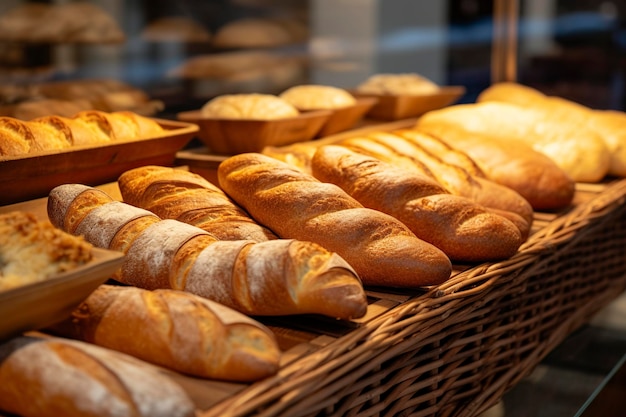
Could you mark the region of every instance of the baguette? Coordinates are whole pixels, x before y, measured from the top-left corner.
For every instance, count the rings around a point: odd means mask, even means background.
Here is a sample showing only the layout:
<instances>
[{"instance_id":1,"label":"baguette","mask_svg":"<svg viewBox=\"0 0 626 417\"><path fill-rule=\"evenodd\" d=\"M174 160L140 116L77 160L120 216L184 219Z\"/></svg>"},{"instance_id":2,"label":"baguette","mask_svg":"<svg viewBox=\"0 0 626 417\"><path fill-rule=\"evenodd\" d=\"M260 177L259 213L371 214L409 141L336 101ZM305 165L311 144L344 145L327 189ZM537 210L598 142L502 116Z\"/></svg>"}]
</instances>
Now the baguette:
<instances>
[{"instance_id":1,"label":"baguette","mask_svg":"<svg viewBox=\"0 0 626 417\"><path fill-rule=\"evenodd\" d=\"M575 183L566 172L561 169L554 161L545 155L536 151L529 145L519 141L512 142L500 140L492 134L471 132L452 124L423 122L418 119L416 129L429 135L436 136L452 146L465 152L475 161L490 180L515 190L530 203L534 210L552 210L567 207L573 200L575 189Z\"/></svg>"},{"instance_id":2,"label":"baguette","mask_svg":"<svg viewBox=\"0 0 626 417\"><path fill-rule=\"evenodd\" d=\"M533 107L524 107L510 103L495 101L483 101L478 103L454 105L443 109L431 111L421 116L420 120L425 123L450 123L473 132L491 134L507 142L521 141L549 157L575 181L584 182L596 182L602 180L609 171L611 154L604 141L597 132L584 125L569 125L566 120L548 117Z\"/></svg>"},{"instance_id":3,"label":"baguette","mask_svg":"<svg viewBox=\"0 0 626 417\"><path fill-rule=\"evenodd\" d=\"M451 276L451 263L448 257L436 247L418 238L403 224L393 217L378 211L366 208L334 184L324 183L301 171L273 158L257 153L247 153L230 157L222 162L218 168L218 180L222 189L249 212L260 223L269 226L279 237L314 241L329 250L338 253L353 266L366 285L374 285L400 287L417 287L442 283Z\"/></svg>"},{"instance_id":4,"label":"baguette","mask_svg":"<svg viewBox=\"0 0 626 417\"><path fill-rule=\"evenodd\" d=\"M344 147L332 145L319 147L312 160L313 175L321 181L336 184L366 207L378 210L391 215L404 223L420 238L439 248L454 261L473 262L506 259L514 254L522 242L522 234L515 224L503 217L488 211L469 199L451 195L433 180L383 162L375 158L356 153Z\"/></svg>"},{"instance_id":5,"label":"baguette","mask_svg":"<svg viewBox=\"0 0 626 417\"><path fill-rule=\"evenodd\" d=\"M10 340L0 345L0 409L25 417L86 417L126 416L133 417L186 417L195 415L195 408L190 398L179 385L150 365L124 354L82 342L50 337L41 338L22 336Z\"/></svg>"},{"instance_id":6,"label":"baguette","mask_svg":"<svg viewBox=\"0 0 626 417\"><path fill-rule=\"evenodd\" d=\"M367 300L360 280L353 268L341 257L314 243L289 239L277 239L258 243L250 240L220 241L202 229L171 219L162 220L148 211L112 199L100 190L78 184L64 184L51 191L48 200L48 215L52 224L72 234L82 234L86 240L101 248L122 251L126 255L120 269L113 276L120 282L146 289L175 289L194 293L249 315L283 315L313 313L346 319L364 316L367 308Z\"/></svg>"},{"instance_id":7,"label":"baguette","mask_svg":"<svg viewBox=\"0 0 626 417\"><path fill-rule=\"evenodd\" d=\"M364 138L355 138L344 140L340 144L358 152L364 153L395 165L400 164L407 169L431 176L451 194L470 199L491 211L505 217L518 226L524 240L528 237L534 214L532 207L521 195L509 188L500 185L481 177L474 177L461 167L444 162L436 155L430 152L419 144L413 132L406 130L400 130L389 133L383 132L372 132Z\"/></svg>"},{"instance_id":8,"label":"baguette","mask_svg":"<svg viewBox=\"0 0 626 417\"><path fill-rule=\"evenodd\" d=\"M533 88L512 82L501 82L493 85L483 91L478 98L478 102L493 101L499 101L509 103L536 110L544 117L553 120L557 120L571 127L582 129L590 129L598 134L602 139L610 152L609 174L622 177L626 176L626 112L611 110L595 110L588 107L560 97L548 96Z\"/></svg>"},{"instance_id":9,"label":"baguette","mask_svg":"<svg viewBox=\"0 0 626 417\"><path fill-rule=\"evenodd\" d=\"M192 294L173 290L161 290L149 291L129 286L101 285L74 311L69 319L48 329L58 335L74 338L128 354L143 360L180 372L199 377L244 382L257 380L275 374L278 369L280 353L275 337L268 328L242 314L214 302Z\"/></svg>"},{"instance_id":10,"label":"baguette","mask_svg":"<svg viewBox=\"0 0 626 417\"><path fill-rule=\"evenodd\" d=\"M184 170L157 166L145 166L126 171L117 179L122 197L125 202L152 212L163 219L174 219L200 228L210 233L220 240L252 240L260 242L278 238L272 231L258 224L242 209L233 202L222 190L199 175Z\"/></svg>"}]
</instances>

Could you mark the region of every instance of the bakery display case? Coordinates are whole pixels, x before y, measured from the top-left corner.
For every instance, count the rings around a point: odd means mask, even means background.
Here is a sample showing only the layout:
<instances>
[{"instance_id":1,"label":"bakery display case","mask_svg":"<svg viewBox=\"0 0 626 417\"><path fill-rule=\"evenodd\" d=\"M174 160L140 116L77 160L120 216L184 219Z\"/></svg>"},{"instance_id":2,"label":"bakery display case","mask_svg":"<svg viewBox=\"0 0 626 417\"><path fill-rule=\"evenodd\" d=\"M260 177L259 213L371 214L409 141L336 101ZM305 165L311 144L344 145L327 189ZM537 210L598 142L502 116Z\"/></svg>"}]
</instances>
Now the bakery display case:
<instances>
[{"instance_id":1,"label":"bakery display case","mask_svg":"<svg viewBox=\"0 0 626 417\"><path fill-rule=\"evenodd\" d=\"M87 267L65 274L70 277L0 294L16 320L4 318L0 358L0 415L84 414L74 396L89 394L83 405L96 415L134 410L141 415L254 416L523 416L611 414L623 371L625 345L622 304L626 287L626 189L624 151L623 25L626 7L622 2L511 0L385 1L375 0L55 1L9 0L0 5L0 213L25 212L93 245L94 253L110 260L91 288L66 289L94 276ZM286 102L286 116L257 118L258 112L272 115L260 95ZM52 325L46 309L72 299ZM53 375L65 375L67 390L55 395ZM99 391L112 398L109 409L91 398ZM105 133L107 137L93 144L81 141ZM209 106L234 96L234 105ZM22 297L31 315L19 313ZM42 391L19 391L41 384Z\"/></svg>"}]
</instances>

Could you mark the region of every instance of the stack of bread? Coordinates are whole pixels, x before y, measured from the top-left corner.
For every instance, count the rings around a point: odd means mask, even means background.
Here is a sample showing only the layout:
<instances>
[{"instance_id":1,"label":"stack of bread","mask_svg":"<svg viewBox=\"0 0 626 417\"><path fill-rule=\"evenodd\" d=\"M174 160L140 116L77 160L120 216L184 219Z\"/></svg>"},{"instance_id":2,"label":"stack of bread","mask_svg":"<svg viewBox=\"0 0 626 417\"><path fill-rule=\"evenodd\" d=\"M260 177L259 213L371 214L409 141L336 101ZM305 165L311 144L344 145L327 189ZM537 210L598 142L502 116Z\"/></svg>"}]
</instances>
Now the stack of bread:
<instances>
[{"instance_id":1,"label":"stack of bread","mask_svg":"<svg viewBox=\"0 0 626 417\"><path fill-rule=\"evenodd\" d=\"M63 150L82 145L100 145L118 141L126 141L152 137L162 134L165 130L154 120L129 111L107 112L95 110L80 111L72 117L54 116L45 116L27 121L23 121L10 117L0 117L0 156L18 156L46 151L54 151Z\"/></svg>"}]
</instances>

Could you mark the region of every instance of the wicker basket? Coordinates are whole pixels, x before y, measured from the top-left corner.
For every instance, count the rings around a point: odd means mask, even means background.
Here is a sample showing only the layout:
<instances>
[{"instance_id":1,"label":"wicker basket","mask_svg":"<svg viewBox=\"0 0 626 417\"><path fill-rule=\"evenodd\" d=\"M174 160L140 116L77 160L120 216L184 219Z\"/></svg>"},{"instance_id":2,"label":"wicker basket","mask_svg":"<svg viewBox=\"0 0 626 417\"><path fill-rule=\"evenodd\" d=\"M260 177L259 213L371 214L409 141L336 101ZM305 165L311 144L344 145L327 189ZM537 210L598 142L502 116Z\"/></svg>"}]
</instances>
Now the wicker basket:
<instances>
[{"instance_id":1,"label":"wicker basket","mask_svg":"<svg viewBox=\"0 0 626 417\"><path fill-rule=\"evenodd\" d=\"M593 314L623 292L626 283L626 179L603 185L579 186L576 203L568 212L558 215L537 213L533 235L514 257L502 262L484 264L461 271L446 283L427 292L402 298L402 294L371 293L373 305L396 305L362 323L334 334L325 330L309 344L309 351L293 357L276 376L250 385L205 412L202 416L309 416L326 415L349 416L474 416L494 405L506 391L531 372L540 361L569 334L590 319Z\"/></svg>"}]
</instances>

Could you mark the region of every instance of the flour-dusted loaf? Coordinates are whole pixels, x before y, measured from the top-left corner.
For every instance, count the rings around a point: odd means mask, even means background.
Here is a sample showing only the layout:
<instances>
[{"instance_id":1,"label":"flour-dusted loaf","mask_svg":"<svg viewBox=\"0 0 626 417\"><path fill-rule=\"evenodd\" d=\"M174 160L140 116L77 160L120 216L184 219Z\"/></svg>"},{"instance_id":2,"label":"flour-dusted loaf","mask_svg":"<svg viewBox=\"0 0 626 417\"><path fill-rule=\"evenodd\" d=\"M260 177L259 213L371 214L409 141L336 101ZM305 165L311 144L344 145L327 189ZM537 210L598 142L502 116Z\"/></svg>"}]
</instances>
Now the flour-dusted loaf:
<instances>
[{"instance_id":1,"label":"flour-dusted loaf","mask_svg":"<svg viewBox=\"0 0 626 417\"><path fill-rule=\"evenodd\" d=\"M336 184L366 207L378 210L391 215L404 223L420 238L434 245L446 253L453 261L466 262L474 262L504 259L514 254L523 241L521 232L514 223L499 215L491 212L469 199L450 194L433 179L410 170L397 167L374 158L354 152L344 147L333 145L319 147L312 160L312 171L314 176L322 181Z\"/></svg>"},{"instance_id":2,"label":"flour-dusted loaf","mask_svg":"<svg viewBox=\"0 0 626 417\"><path fill-rule=\"evenodd\" d=\"M360 279L352 267L342 257L312 242L289 239L276 239L258 243L250 240L220 241L202 229L171 219L162 220L152 213L119 201L114 201L100 190L80 184L64 184L52 190L48 199L48 215L52 223L74 234L81 234L87 240L102 248L122 251L126 254L121 268L114 276L118 281L146 289L175 289L191 292L250 315L281 315L315 313L346 319L364 316L367 308L367 301Z\"/></svg>"},{"instance_id":3,"label":"flour-dusted loaf","mask_svg":"<svg viewBox=\"0 0 626 417\"><path fill-rule=\"evenodd\" d=\"M568 123L567 119L548 117L532 105L523 107L515 104L499 101L482 101L477 103L455 105L443 109L430 111L419 118L425 123L447 123L455 125L472 132L489 134L508 142L522 141L550 158L575 181L586 182L596 182L604 178L609 171L611 158L611 154L603 139L596 131L585 125Z\"/></svg>"},{"instance_id":4,"label":"flour-dusted loaf","mask_svg":"<svg viewBox=\"0 0 626 417\"><path fill-rule=\"evenodd\" d=\"M17 210L0 215L0 291L7 290L23 285L39 282L48 279L86 264L93 258L92 245L81 238L72 235L52 226L49 222L40 220L30 213Z\"/></svg>"},{"instance_id":5,"label":"flour-dusted loaf","mask_svg":"<svg viewBox=\"0 0 626 417\"><path fill-rule=\"evenodd\" d=\"M329 250L338 253L352 265L367 285L415 287L442 283L450 277L451 265L449 258L438 248L418 238L400 221L379 211L366 208L336 185L323 182L283 162L258 153L247 153L230 157L221 163L218 169L219 184L229 196L246 209L257 221L269 227L281 237L314 241Z\"/></svg>"},{"instance_id":6,"label":"flour-dusted loaf","mask_svg":"<svg viewBox=\"0 0 626 417\"><path fill-rule=\"evenodd\" d=\"M117 179L122 197L125 202L150 211L163 219L175 219L198 227L210 233L220 240L253 240L259 242L278 238L272 231L254 221L242 208L238 206L218 187L199 175L185 170L158 166L143 166L125 172Z\"/></svg>"},{"instance_id":7,"label":"flour-dusted loaf","mask_svg":"<svg viewBox=\"0 0 626 417\"><path fill-rule=\"evenodd\" d=\"M0 345L0 410L26 417L109 417L190 417L195 415L195 406L185 391L169 377L149 364L127 355L87 343L54 337L35 337L23 336L6 341Z\"/></svg>"},{"instance_id":8,"label":"flour-dusted loaf","mask_svg":"<svg viewBox=\"0 0 626 417\"><path fill-rule=\"evenodd\" d=\"M101 285L74 311L69 319L55 326L52 330L55 334L74 338L132 355L145 361L198 377L243 382L256 380L275 374L278 369L280 351L273 333L263 325L238 312L210 300L185 292L165 289L150 291L130 286Z\"/></svg>"},{"instance_id":9,"label":"flour-dusted loaf","mask_svg":"<svg viewBox=\"0 0 626 417\"><path fill-rule=\"evenodd\" d=\"M614 110L596 110L564 98L553 96L548 96L531 87L512 82L501 82L490 86L481 93L478 98L479 102L492 101L510 103L535 110L544 117L567 125L571 128L578 128L582 130L590 129L598 134L602 138L610 153L610 164L608 173L613 175L622 177L626 176L626 113Z\"/></svg>"},{"instance_id":10,"label":"flour-dusted loaf","mask_svg":"<svg viewBox=\"0 0 626 417\"><path fill-rule=\"evenodd\" d=\"M572 202L575 191L575 183L567 173L562 169L549 157L533 149L530 145L520 141L510 141L502 140L493 134L472 132L451 124L418 120L416 129L429 135L435 136L445 142L469 155L480 167L488 179L517 191L523 197L528 201L535 210L552 210L566 207Z\"/></svg>"}]
</instances>

